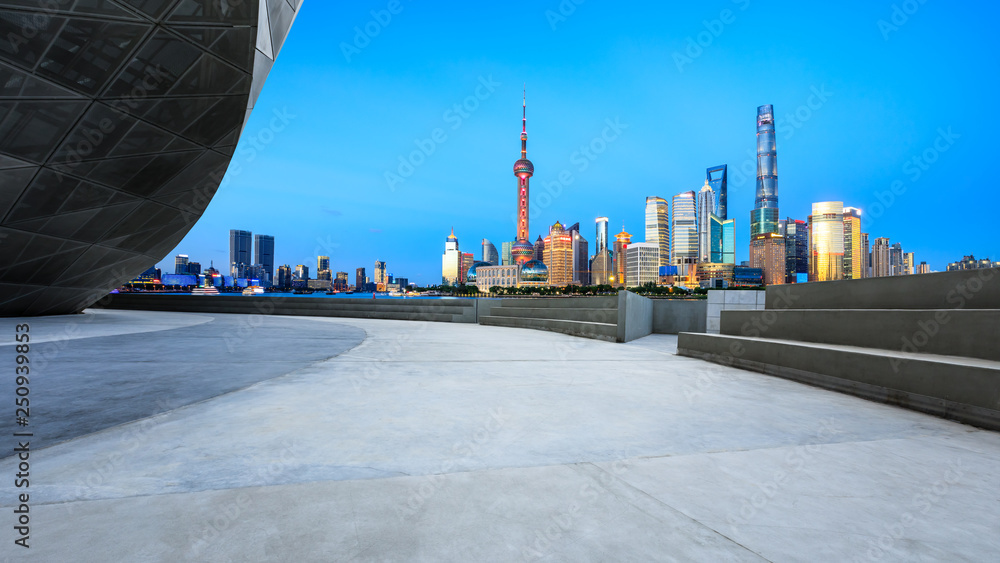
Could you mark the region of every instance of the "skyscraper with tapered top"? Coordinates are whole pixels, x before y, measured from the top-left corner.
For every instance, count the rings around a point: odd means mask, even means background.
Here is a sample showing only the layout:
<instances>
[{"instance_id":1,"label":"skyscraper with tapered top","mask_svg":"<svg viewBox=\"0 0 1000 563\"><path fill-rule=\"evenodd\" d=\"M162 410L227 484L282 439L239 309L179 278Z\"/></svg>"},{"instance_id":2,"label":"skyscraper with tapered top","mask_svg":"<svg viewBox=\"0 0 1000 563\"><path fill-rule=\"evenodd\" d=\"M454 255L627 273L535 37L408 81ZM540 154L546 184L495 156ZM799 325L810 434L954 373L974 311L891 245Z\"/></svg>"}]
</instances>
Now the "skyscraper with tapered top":
<instances>
[{"instance_id":1,"label":"skyscraper with tapered top","mask_svg":"<svg viewBox=\"0 0 1000 563\"><path fill-rule=\"evenodd\" d=\"M527 135L526 130L526 93L523 92L522 109L522 126L521 141L522 145L520 158L515 163L513 169L514 174L517 178L518 211L517 218L517 229L515 241L511 251L513 259L518 265L522 265L534 257L534 249L529 240L529 209L528 205L529 195L529 180L534 171L533 164L526 156Z\"/></svg>"}]
</instances>

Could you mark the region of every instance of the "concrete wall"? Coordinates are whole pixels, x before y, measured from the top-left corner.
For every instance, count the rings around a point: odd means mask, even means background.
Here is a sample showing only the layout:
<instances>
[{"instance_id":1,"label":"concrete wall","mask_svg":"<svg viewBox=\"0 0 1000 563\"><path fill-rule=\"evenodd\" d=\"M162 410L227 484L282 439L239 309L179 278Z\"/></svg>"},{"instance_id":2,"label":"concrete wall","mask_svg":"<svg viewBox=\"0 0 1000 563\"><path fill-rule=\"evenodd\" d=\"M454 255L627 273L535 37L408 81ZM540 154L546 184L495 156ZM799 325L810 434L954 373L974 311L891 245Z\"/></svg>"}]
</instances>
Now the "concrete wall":
<instances>
[{"instance_id":1,"label":"concrete wall","mask_svg":"<svg viewBox=\"0 0 1000 563\"><path fill-rule=\"evenodd\" d=\"M677 334L681 332L689 332L704 333L706 329L707 308L708 304L707 300L671 299L651 299L653 308L652 332L662 334Z\"/></svg>"},{"instance_id":2,"label":"concrete wall","mask_svg":"<svg viewBox=\"0 0 1000 563\"><path fill-rule=\"evenodd\" d=\"M877 278L771 286L766 289L767 309L1000 309L1000 268Z\"/></svg>"},{"instance_id":3,"label":"concrete wall","mask_svg":"<svg viewBox=\"0 0 1000 563\"><path fill-rule=\"evenodd\" d=\"M705 332L712 334L719 334L721 324L721 312L725 310L759 310L764 309L765 301L765 292L757 290L709 290L707 303Z\"/></svg>"},{"instance_id":4,"label":"concrete wall","mask_svg":"<svg viewBox=\"0 0 1000 563\"><path fill-rule=\"evenodd\" d=\"M652 334L653 314L653 307L652 300L628 291L620 291L618 295L618 319L617 323L618 333L617 342L627 342Z\"/></svg>"},{"instance_id":5,"label":"concrete wall","mask_svg":"<svg viewBox=\"0 0 1000 563\"><path fill-rule=\"evenodd\" d=\"M110 296L95 306L116 309L193 312L341 317L473 323L477 322L477 299L406 299L388 298L382 299L316 298L269 295L252 297L235 295L209 296L140 294L123 293Z\"/></svg>"}]
</instances>

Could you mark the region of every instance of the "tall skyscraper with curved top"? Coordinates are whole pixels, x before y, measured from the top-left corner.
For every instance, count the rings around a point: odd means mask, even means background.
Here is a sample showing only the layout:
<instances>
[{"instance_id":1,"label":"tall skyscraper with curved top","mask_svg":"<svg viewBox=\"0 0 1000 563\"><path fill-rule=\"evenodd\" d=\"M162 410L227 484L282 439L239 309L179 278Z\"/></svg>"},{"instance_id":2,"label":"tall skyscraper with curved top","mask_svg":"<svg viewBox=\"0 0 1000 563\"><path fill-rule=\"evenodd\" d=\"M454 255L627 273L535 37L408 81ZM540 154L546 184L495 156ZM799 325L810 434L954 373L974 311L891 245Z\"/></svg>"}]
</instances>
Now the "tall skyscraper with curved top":
<instances>
[{"instance_id":1,"label":"tall skyscraper with curved top","mask_svg":"<svg viewBox=\"0 0 1000 563\"><path fill-rule=\"evenodd\" d=\"M751 237L771 233L778 233L778 190L775 131L772 105L768 104L757 107L757 173L755 207L751 212Z\"/></svg>"},{"instance_id":2,"label":"tall skyscraper with curved top","mask_svg":"<svg viewBox=\"0 0 1000 563\"><path fill-rule=\"evenodd\" d=\"M512 256L516 263L520 265L532 259L535 252L529 240L529 219L528 214L529 180L534 170L532 162L526 158L526 144L527 140L526 125L526 95L523 94L522 109L522 126L521 141L522 145L520 158L515 163L513 169L514 174L517 178L518 207L517 224L517 232L515 242L512 248Z\"/></svg>"}]
</instances>

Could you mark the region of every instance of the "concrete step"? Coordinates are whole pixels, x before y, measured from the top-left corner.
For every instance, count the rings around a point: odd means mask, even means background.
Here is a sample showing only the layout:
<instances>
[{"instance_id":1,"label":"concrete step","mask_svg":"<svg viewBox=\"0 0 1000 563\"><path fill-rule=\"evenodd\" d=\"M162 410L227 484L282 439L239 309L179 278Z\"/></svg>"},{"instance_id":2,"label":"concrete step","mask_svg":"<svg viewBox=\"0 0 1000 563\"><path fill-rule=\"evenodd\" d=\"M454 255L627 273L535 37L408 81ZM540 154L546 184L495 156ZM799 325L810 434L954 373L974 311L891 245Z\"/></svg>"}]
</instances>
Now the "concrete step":
<instances>
[{"instance_id":1,"label":"concrete step","mask_svg":"<svg viewBox=\"0 0 1000 563\"><path fill-rule=\"evenodd\" d=\"M681 333L678 338L678 354L768 374L915 410L995 430L1000 430L1000 362L974 358L905 352L853 346L727 335Z\"/></svg>"},{"instance_id":2,"label":"concrete step","mask_svg":"<svg viewBox=\"0 0 1000 563\"><path fill-rule=\"evenodd\" d=\"M568 297L511 298L503 298L495 299L494 308L498 305L502 307L555 308L618 308L618 295L610 296Z\"/></svg>"},{"instance_id":3,"label":"concrete step","mask_svg":"<svg viewBox=\"0 0 1000 563\"><path fill-rule=\"evenodd\" d=\"M561 307L557 308L535 307L504 307L498 308L494 307L489 316L496 315L508 317L533 318L618 324L618 310L605 308L567 308Z\"/></svg>"},{"instance_id":4,"label":"concrete step","mask_svg":"<svg viewBox=\"0 0 1000 563\"><path fill-rule=\"evenodd\" d=\"M617 324L586 322L565 320L496 316L491 315L478 319L481 325L553 331L571 335L616 342L618 329Z\"/></svg>"},{"instance_id":5,"label":"concrete step","mask_svg":"<svg viewBox=\"0 0 1000 563\"><path fill-rule=\"evenodd\" d=\"M1000 361L1000 310L974 309L901 310L855 309L825 310L790 309L782 310L748 311L732 310L722 311L720 333L724 335L745 336L834 344L933 354L940 354Z\"/></svg>"}]
</instances>

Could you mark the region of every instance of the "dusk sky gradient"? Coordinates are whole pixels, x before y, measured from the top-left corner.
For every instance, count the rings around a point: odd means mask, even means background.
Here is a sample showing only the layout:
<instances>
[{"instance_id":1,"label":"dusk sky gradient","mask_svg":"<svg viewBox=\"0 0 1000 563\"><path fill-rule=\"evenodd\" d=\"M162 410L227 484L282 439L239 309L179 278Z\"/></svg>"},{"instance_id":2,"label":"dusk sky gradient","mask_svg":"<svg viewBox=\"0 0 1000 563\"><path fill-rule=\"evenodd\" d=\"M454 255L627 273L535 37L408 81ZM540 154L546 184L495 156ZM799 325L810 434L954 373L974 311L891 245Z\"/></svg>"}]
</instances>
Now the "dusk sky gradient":
<instances>
[{"instance_id":1,"label":"dusk sky gradient","mask_svg":"<svg viewBox=\"0 0 1000 563\"><path fill-rule=\"evenodd\" d=\"M638 3L582 2L559 1L443 4L407 0L366 46L356 48L355 35L391 3L306 0L254 110L223 184L202 219L158 266L172 273L174 253L228 271L228 230L242 229L275 236L275 264L307 264L314 275L316 254L330 255L332 269L350 272L386 260L389 272L422 285L440 283L445 238L453 226L462 250L481 257L480 240L487 237L498 247L515 236L516 189L512 166L519 156L522 84L527 84L528 158L532 161L530 233L532 241L557 220L567 225L579 221L582 233L593 246L595 217L608 216L614 234L624 226L636 242L644 240L644 198L701 189L707 166L729 164L729 217L736 219L737 262L748 259L749 215L754 203L756 107L775 105L780 216L806 220L813 202L836 200L863 209L863 231L892 240L936 271L967 254L1000 260L995 209L1000 201L993 179L1000 115L996 109L1000 64L997 4L982 2L771 2L760 0ZM391 187L385 177L418 148L414 141L434 138L441 140L404 181ZM594 141L616 120L624 126L614 141ZM592 144L607 147L590 161L578 151ZM459 120L454 105L478 106ZM275 115L293 116L285 126ZM344 44L358 50L345 57Z\"/></svg>"}]
</instances>

